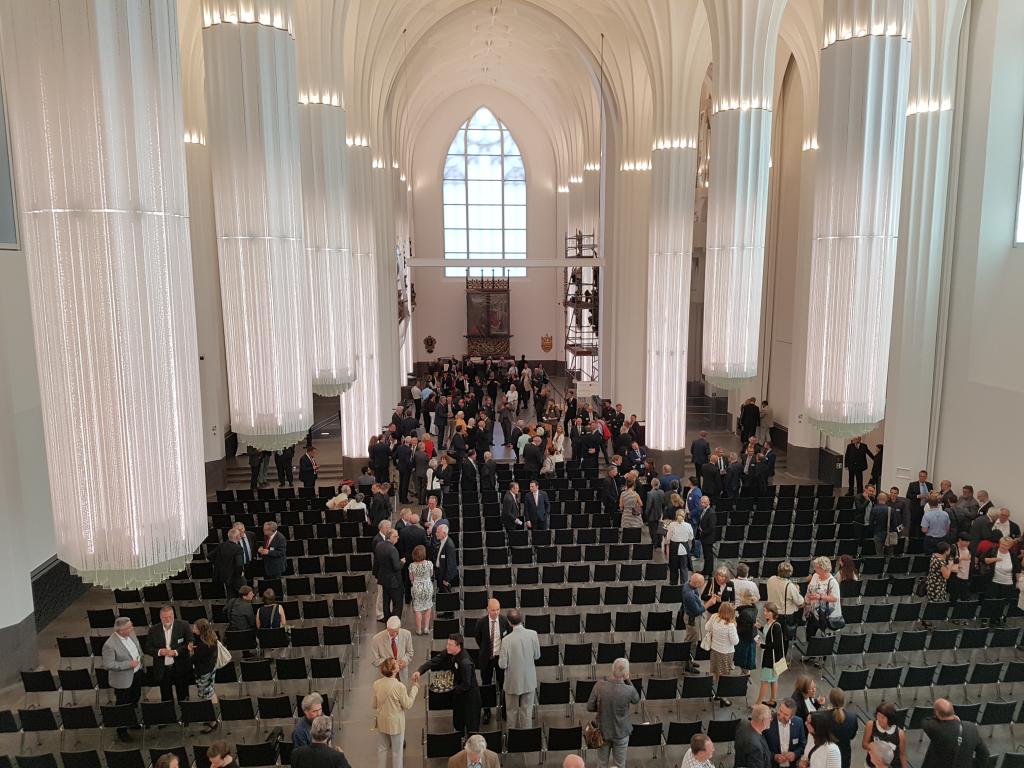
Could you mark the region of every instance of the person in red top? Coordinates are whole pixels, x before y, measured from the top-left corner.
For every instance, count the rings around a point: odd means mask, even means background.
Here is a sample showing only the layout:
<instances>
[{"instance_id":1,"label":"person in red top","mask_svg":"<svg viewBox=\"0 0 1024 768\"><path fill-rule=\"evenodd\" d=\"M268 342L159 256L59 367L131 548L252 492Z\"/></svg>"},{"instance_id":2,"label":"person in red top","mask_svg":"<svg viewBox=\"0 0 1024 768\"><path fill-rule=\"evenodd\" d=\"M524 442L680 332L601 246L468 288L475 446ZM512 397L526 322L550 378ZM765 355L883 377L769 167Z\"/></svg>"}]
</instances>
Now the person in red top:
<instances>
[{"instance_id":1,"label":"person in red top","mask_svg":"<svg viewBox=\"0 0 1024 768\"><path fill-rule=\"evenodd\" d=\"M428 458L433 458L435 454L435 446L429 433L425 433L422 439L422 447Z\"/></svg>"}]
</instances>

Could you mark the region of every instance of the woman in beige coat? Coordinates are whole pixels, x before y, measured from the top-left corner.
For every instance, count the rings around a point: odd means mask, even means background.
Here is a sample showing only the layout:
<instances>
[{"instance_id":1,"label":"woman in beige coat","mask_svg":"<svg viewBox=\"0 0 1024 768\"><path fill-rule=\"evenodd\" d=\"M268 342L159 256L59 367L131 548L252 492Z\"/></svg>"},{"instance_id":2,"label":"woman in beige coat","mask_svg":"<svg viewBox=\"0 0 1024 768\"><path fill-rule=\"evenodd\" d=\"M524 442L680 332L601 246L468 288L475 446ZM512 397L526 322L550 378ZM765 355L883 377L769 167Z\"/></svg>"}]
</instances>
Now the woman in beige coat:
<instances>
[{"instance_id":1,"label":"woman in beige coat","mask_svg":"<svg viewBox=\"0 0 1024 768\"><path fill-rule=\"evenodd\" d=\"M403 683L397 679L399 668L396 660L389 658L383 661L379 668L382 677L373 684L372 707L375 713L375 728L378 732L378 768L386 768L388 752L391 752L391 768L402 768L404 734L406 727L405 711L412 708L418 693L418 685L414 684L408 691Z\"/></svg>"}]
</instances>

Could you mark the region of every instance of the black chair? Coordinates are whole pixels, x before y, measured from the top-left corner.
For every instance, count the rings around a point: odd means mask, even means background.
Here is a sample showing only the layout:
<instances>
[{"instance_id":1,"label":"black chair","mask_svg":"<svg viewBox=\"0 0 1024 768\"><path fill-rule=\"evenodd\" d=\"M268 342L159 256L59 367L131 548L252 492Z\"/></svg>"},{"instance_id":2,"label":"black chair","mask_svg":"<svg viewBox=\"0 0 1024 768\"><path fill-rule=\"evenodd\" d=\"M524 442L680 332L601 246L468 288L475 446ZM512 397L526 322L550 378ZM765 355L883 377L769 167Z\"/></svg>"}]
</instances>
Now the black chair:
<instances>
[{"instance_id":1,"label":"black chair","mask_svg":"<svg viewBox=\"0 0 1024 768\"><path fill-rule=\"evenodd\" d=\"M715 695L721 699L741 698L745 700L748 685L750 678L746 675L721 675L716 686Z\"/></svg>"},{"instance_id":2,"label":"black chair","mask_svg":"<svg viewBox=\"0 0 1024 768\"><path fill-rule=\"evenodd\" d=\"M142 721L147 728L157 726L176 725L181 722L174 701L162 701L156 702L142 701L141 705Z\"/></svg>"},{"instance_id":3,"label":"black chair","mask_svg":"<svg viewBox=\"0 0 1024 768\"><path fill-rule=\"evenodd\" d=\"M59 710L61 718L62 731L61 736L61 746L63 746L64 734L69 731L84 730L95 730L100 727L95 710L92 706L77 706L65 707L61 706Z\"/></svg>"},{"instance_id":4,"label":"black chair","mask_svg":"<svg viewBox=\"0 0 1024 768\"><path fill-rule=\"evenodd\" d=\"M632 748L651 747L655 749L655 755L662 745L663 725L661 722L653 723L634 724L633 729L629 737L628 746Z\"/></svg>"},{"instance_id":5,"label":"black chair","mask_svg":"<svg viewBox=\"0 0 1024 768\"><path fill-rule=\"evenodd\" d=\"M21 724L21 736L20 747L24 749L24 737L26 733L35 733L40 734L50 732L57 732L59 728L54 712L48 708L18 709L18 718ZM41 736L38 743L41 744Z\"/></svg>"},{"instance_id":6,"label":"black chair","mask_svg":"<svg viewBox=\"0 0 1024 768\"><path fill-rule=\"evenodd\" d=\"M108 768L147 768L147 764L141 750L105 750L104 754Z\"/></svg>"},{"instance_id":7,"label":"black chair","mask_svg":"<svg viewBox=\"0 0 1024 768\"><path fill-rule=\"evenodd\" d=\"M714 744L726 743L731 745L735 738L735 733L739 724L739 719L717 720L713 719L708 722L707 734Z\"/></svg>"},{"instance_id":8,"label":"black chair","mask_svg":"<svg viewBox=\"0 0 1024 768\"><path fill-rule=\"evenodd\" d=\"M462 750L462 734L454 732L443 734L426 734L425 755L427 759L450 758Z\"/></svg>"},{"instance_id":9,"label":"black chair","mask_svg":"<svg viewBox=\"0 0 1024 768\"><path fill-rule=\"evenodd\" d=\"M579 752L582 745L582 727L579 726L560 728L550 727L547 732L546 748L545 752Z\"/></svg>"},{"instance_id":10,"label":"black chair","mask_svg":"<svg viewBox=\"0 0 1024 768\"><path fill-rule=\"evenodd\" d=\"M702 699L706 700L713 697L713 678L709 675L701 675L697 676L689 676L683 677L680 697L683 699Z\"/></svg>"},{"instance_id":11,"label":"black chair","mask_svg":"<svg viewBox=\"0 0 1024 768\"><path fill-rule=\"evenodd\" d=\"M644 692L644 698L649 701L662 700L675 700L678 696L679 691L678 680L675 678L651 678L646 681L646 688Z\"/></svg>"},{"instance_id":12,"label":"black chair","mask_svg":"<svg viewBox=\"0 0 1024 768\"><path fill-rule=\"evenodd\" d=\"M187 768L191 765L185 745L180 746L160 749L149 748L150 763L155 766L158 759L165 754L174 754L178 759L179 768Z\"/></svg>"},{"instance_id":13,"label":"black chair","mask_svg":"<svg viewBox=\"0 0 1024 768\"><path fill-rule=\"evenodd\" d=\"M684 745L688 747L693 736L703 732L703 724L701 720L689 722L679 722L673 721L669 722L665 740L666 746L675 746Z\"/></svg>"},{"instance_id":14,"label":"black chair","mask_svg":"<svg viewBox=\"0 0 1024 768\"><path fill-rule=\"evenodd\" d=\"M47 753L37 755L20 755L16 757L19 768L57 768L56 760L54 755Z\"/></svg>"},{"instance_id":15,"label":"black chair","mask_svg":"<svg viewBox=\"0 0 1024 768\"><path fill-rule=\"evenodd\" d=\"M190 723L211 723L217 721L217 715L211 700L194 700L191 699L180 702L181 718L181 722L186 725Z\"/></svg>"},{"instance_id":16,"label":"black chair","mask_svg":"<svg viewBox=\"0 0 1024 768\"><path fill-rule=\"evenodd\" d=\"M977 722L978 726L989 726L993 729L990 734L990 738L994 737L995 726L1009 726L1011 735L1013 735L1014 716L1020 706L1020 701L999 702L987 701Z\"/></svg>"},{"instance_id":17,"label":"black chair","mask_svg":"<svg viewBox=\"0 0 1024 768\"><path fill-rule=\"evenodd\" d=\"M543 681L539 682L539 688L537 702L539 706L563 705L566 706L566 715L570 714L571 699L570 682L566 681L547 682Z\"/></svg>"},{"instance_id":18,"label":"black chair","mask_svg":"<svg viewBox=\"0 0 1024 768\"><path fill-rule=\"evenodd\" d=\"M539 753L543 750L542 729L539 727L523 729L509 729L505 741L505 746L506 752L510 754L525 753Z\"/></svg>"},{"instance_id":19,"label":"black chair","mask_svg":"<svg viewBox=\"0 0 1024 768\"><path fill-rule=\"evenodd\" d=\"M273 766L277 763L278 757L277 742L259 742L254 744L248 744L240 743L236 744L236 750L237 760L240 768L261 768L265 766Z\"/></svg>"},{"instance_id":20,"label":"black chair","mask_svg":"<svg viewBox=\"0 0 1024 768\"><path fill-rule=\"evenodd\" d=\"M88 750L87 751L61 752L61 758L64 768L102 768L100 756L96 750ZM184 765L187 763L179 763L179 765Z\"/></svg>"}]
</instances>

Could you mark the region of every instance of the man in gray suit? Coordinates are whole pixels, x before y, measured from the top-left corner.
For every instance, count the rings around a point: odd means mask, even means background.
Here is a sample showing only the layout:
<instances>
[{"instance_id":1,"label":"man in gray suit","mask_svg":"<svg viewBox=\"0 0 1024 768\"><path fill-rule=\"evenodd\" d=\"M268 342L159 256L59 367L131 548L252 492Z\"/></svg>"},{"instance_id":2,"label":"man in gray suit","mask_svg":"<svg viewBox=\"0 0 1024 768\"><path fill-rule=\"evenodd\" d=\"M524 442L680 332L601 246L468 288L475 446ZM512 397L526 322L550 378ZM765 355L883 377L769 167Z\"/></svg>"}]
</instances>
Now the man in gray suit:
<instances>
[{"instance_id":1,"label":"man in gray suit","mask_svg":"<svg viewBox=\"0 0 1024 768\"><path fill-rule=\"evenodd\" d=\"M119 617L115 620L113 633L104 644L102 651L103 666L108 672L108 680L115 693L115 704L120 705L137 705L140 699L143 674L142 649L134 633L131 618ZM122 741L132 741L127 728L117 728L118 739Z\"/></svg>"},{"instance_id":2,"label":"man in gray suit","mask_svg":"<svg viewBox=\"0 0 1024 768\"><path fill-rule=\"evenodd\" d=\"M535 663L541 656L539 640L537 632L522 626L522 616L518 610L512 609L507 614L507 619L513 630L502 640L499 656L499 667L505 670L504 690L508 728L530 728L532 724L532 717L535 694L537 687L537 676Z\"/></svg>"},{"instance_id":3,"label":"man in gray suit","mask_svg":"<svg viewBox=\"0 0 1024 768\"><path fill-rule=\"evenodd\" d=\"M385 630L373 636L371 643L371 663L378 669L385 659L394 658L399 664L399 676L402 682L408 683L409 674L408 667L414 657L414 650L411 632L401 627L401 619L397 616L391 616L387 621Z\"/></svg>"},{"instance_id":4,"label":"man in gray suit","mask_svg":"<svg viewBox=\"0 0 1024 768\"><path fill-rule=\"evenodd\" d=\"M604 745L599 749L598 764L599 768L620 767L626 765L626 752L632 728L630 717L630 707L639 702L639 694L629 678L629 661L622 657L612 663L612 676L595 684L587 703L587 711L597 712L597 720L605 740Z\"/></svg>"}]
</instances>

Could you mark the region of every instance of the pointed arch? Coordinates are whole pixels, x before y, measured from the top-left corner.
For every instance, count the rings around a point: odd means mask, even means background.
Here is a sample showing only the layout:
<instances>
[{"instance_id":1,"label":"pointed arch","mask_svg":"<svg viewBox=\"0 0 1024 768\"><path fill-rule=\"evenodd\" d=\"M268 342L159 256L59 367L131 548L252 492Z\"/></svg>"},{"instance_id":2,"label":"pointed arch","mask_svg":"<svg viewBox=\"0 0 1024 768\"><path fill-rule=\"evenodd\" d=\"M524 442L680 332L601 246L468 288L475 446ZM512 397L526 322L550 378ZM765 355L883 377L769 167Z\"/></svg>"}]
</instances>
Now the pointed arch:
<instances>
[{"instance_id":1,"label":"pointed arch","mask_svg":"<svg viewBox=\"0 0 1024 768\"><path fill-rule=\"evenodd\" d=\"M478 259L526 260L526 172L522 155L510 131L487 106L480 106L456 131L445 158L442 185L445 259L455 262ZM454 265L445 268L446 277L464 277L468 268L470 276L490 275L493 270ZM526 277L526 266L504 268L504 275L511 277Z\"/></svg>"}]
</instances>

